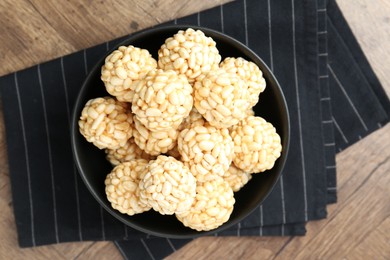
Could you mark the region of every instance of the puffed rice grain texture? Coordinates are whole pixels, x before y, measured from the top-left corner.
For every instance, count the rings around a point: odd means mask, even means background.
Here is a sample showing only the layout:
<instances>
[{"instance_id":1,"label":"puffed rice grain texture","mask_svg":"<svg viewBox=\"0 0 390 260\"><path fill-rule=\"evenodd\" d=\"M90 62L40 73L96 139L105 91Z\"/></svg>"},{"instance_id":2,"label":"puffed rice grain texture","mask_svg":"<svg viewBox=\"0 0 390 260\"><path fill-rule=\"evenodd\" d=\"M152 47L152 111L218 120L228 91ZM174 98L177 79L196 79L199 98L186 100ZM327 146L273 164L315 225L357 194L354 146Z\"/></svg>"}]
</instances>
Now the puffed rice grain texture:
<instances>
[{"instance_id":1,"label":"puffed rice grain texture","mask_svg":"<svg viewBox=\"0 0 390 260\"><path fill-rule=\"evenodd\" d=\"M135 47L131 45L129 46L121 46L106 57L105 62L101 69L101 78L105 85L107 92L115 97L120 101L132 102L134 94L133 86L135 82L143 78L151 70L156 69L157 65L157 61L152 57L148 50Z\"/></svg>"},{"instance_id":2,"label":"puffed rice grain texture","mask_svg":"<svg viewBox=\"0 0 390 260\"><path fill-rule=\"evenodd\" d=\"M116 166L121 163L135 159L140 159L151 160L153 157L145 152L135 143L134 138L130 138L125 144L125 145L120 147L116 149L107 149L105 150L106 154L106 159L114 166Z\"/></svg>"},{"instance_id":3,"label":"puffed rice grain texture","mask_svg":"<svg viewBox=\"0 0 390 260\"><path fill-rule=\"evenodd\" d=\"M135 128L133 132L134 138L135 143L144 151L152 156L156 156L161 154L166 153L175 147L176 145L179 132L175 129L172 128L168 130L163 131L155 132L149 130L134 117L134 122Z\"/></svg>"},{"instance_id":4,"label":"puffed rice grain texture","mask_svg":"<svg viewBox=\"0 0 390 260\"><path fill-rule=\"evenodd\" d=\"M215 179L219 176L223 176L228 169L232 161L234 153L234 145L227 129L219 129L212 126L205 121L203 125L199 125L197 120L195 125L192 125L188 128L181 131L178 138L178 149L183 163L189 167L192 173L196 178L198 182L203 182Z\"/></svg>"},{"instance_id":5,"label":"puffed rice grain texture","mask_svg":"<svg viewBox=\"0 0 390 260\"><path fill-rule=\"evenodd\" d=\"M234 164L239 168L244 171L252 173L259 173L271 169L274 165L275 161L280 157L282 149L281 140L273 125L260 117L249 116L232 128L230 133L234 143L234 148L235 156L233 160Z\"/></svg>"},{"instance_id":6,"label":"puffed rice grain texture","mask_svg":"<svg viewBox=\"0 0 390 260\"><path fill-rule=\"evenodd\" d=\"M224 180L228 182L233 191L236 192L238 191L247 184L252 177L251 173L246 172L238 168L232 163L229 168L228 170L223 177Z\"/></svg>"},{"instance_id":7,"label":"puffed rice grain texture","mask_svg":"<svg viewBox=\"0 0 390 260\"><path fill-rule=\"evenodd\" d=\"M210 71L217 68L221 60L221 57L217 48L216 47L216 43L211 37L207 37L202 31L190 28L185 31L181 30L171 37L167 38L158 52L158 67L165 70L174 70L178 73L186 76L192 85L197 77L201 76Z\"/></svg>"},{"instance_id":8,"label":"puffed rice grain texture","mask_svg":"<svg viewBox=\"0 0 390 260\"><path fill-rule=\"evenodd\" d=\"M133 117L130 111L130 107L127 103L118 101L110 97L99 97L101 98L90 99L85 105L83 109L78 123L80 132L86 139L87 141L92 143L100 149L108 148L111 149L116 149L122 146L124 146L128 139L132 137L132 129Z\"/></svg>"},{"instance_id":9,"label":"puffed rice grain texture","mask_svg":"<svg viewBox=\"0 0 390 260\"><path fill-rule=\"evenodd\" d=\"M252 107L258 103L259 99L259 95L265 90L266 86L266 82L263 76L262 72L256 64L250 61L248 61L240 57L236 58L228 57L221 62L220 67L224 69L230 73L234 73L242 79L247 87L249 92L249 98L250 106Z\"/></svg>"},{"instance_id":10,"label":"puffed rice grain texture","mask_svg":"<svg viewBox=\"0 0 390 260\"><path fill-rule=\"evenodd\" d=\"M105 180L105 190L107 197L113 208L124 214L132 215L144 212L150 210L151 206L140 202L139 197L139 184L140 180L146 173L146 168L148 161L141 159L136 159L128 162L125 162L118 165L107 176Z\"/></svg>"},{"instance_id":11,"label":"puffed rice grain texture","mask_svg":"<svg viewBox=\"0 0 390 260\"><path fill-rule=\"evenodd\" d=\"M154 210L164 215L171 215L175 213L182 213L187 211L191 206L195 198L196 192L196 180L187 167L181 162L172 157L161 155L154 161L150 161L147 167L147 172L139 184L140 190L140 199L144 204L152 206Z\"/></svg>"},{"instance_id":12,"label":"puffed rice grain texture","mask_svg":"<svg viewBox=\"0 0 390 260\"><path fill-rule=\"evenodd\" d=\"M193 106L192 88L185 77L184 75L179 75L173 70L164 71L159 69L149 72L145 78L137 83L132 105L132 110L138 120L147 128L152 131L164 131L173 128L177 129L184 119L184 118L188 116Z\"/></svg>"},{"instance_id":13,"label":"puffed rice grain texture","mask_svg":"<svg viewBox=\"0 0 390 260\"><path fill-rule=\"evenodd\" d=\"M220 128L228 128L236 124L246 116L246 111L250 108L249 95L249 91L245 86L245 82L234 73L230 73L223 69L219 69L209 73L201 80L195 82L194 87L194 105L198 112L213 126Z\"/></svg>"},{"instance_id":14,"label":"puffed rice grain texture","mask_svg":"<svg viewBox=\"0 0 390 260\"><path fill-rule=\"evenodd\" d=\"M188 211L181 214L176 214L176 217L187 227L200 231L206 231L216 229L224 223L228 221L233 210L234 204L235 203L234 194L232 189L227 182L220 177L219 177L211 181L197 184L195 201L193 203L191 207Z\"/></svg>"}]
</instances>

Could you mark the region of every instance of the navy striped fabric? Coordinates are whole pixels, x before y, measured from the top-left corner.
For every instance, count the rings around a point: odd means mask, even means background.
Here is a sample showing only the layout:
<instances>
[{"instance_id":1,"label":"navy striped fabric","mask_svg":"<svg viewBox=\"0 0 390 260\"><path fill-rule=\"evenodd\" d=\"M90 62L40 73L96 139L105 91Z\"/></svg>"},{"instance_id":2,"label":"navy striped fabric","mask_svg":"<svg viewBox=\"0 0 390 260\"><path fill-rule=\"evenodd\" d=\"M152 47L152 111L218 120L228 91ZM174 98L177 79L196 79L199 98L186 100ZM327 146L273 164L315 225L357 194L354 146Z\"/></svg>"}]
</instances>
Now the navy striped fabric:
<instances>
[{"instance_id":1,"label":"navy striped fabric","mask_svg":"<svg viewBox=\"0 0 390 260\"><path fill-rule=\"evenodd\" d=\"M332 106L337 108L342 103L348 104L343 107L343 113L337 113L336 109L332 119L335 127L335 133L336 147L337 151L341 151L387 123L390 116L390 105L389 100L379 81L371 69L369 64L341 13L334 1L330 1L329 6L332 11L328 14L329 47L333 50L329 54L329 61L328 65L330 86L330 90L332 98ZM371 103L381 105L377 107L370 106ZM343 62L340 62L340 57L343 57Z\"/></svg>"},{"instance_id":2,"label":"navy striped fabric","mask_svg":"<svg viewBox=\"0 0 390 260\"><path fill-rule=\"evenodd\" d=\"M318 70L318 76L320 91L320 102L322 117L322 122L324 146L324 152L325 168L327 183L327 202L330 203L336 202L337 198L336 187L336 178L335 143L332 120L331 99L329 84L329 77L327 65L328 65L328 40L327 17L327 0L317 0L318 4L317 9L318 25L317 29L318 41L318 57L319 61Z\"/></svg>"},{"instance_id":3,"label":"navy striped fabric","mask_svg":"<svg viewBox=\"0 0 390 260\"><path fill-rule=\"evenodd\" d=\"M221 236L250 236L305 235L305 222L326 217L326 204L336 201L336 175L335 154L388 122L390 103L336 5L334 1L314 0L240 0L169 22L173 23L205 26L228 34L247 45L253 50L269 65L281 84L290 110L291 126L291 148L283 176L267 200L242 222L216 235ZM127 36L45 63L0 78L0 82L7 141L14 210L20 247L26 247L71 241L114 240L126 259L160 259L175 251L190 241L153 237L125 226L102 209L89 193L79 177L73 162L70 143L70 114L78 91L86 75L98 59L105 55L108 50L123 40Z\"/></svg>"}]
</instances>

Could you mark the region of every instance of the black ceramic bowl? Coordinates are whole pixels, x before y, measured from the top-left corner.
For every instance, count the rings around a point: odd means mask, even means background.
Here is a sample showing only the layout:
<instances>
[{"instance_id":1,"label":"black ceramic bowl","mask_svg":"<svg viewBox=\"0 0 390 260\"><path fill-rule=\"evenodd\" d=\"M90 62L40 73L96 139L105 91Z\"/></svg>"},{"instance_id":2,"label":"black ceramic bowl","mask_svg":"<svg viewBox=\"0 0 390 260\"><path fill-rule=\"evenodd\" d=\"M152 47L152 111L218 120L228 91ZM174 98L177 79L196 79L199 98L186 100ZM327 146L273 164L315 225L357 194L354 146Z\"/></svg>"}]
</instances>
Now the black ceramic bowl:
<instances>
[{"instance_id":1,"label":"black ceramic bowl","mask_svg":"<svg viewBox=\"0 0 390 260\"><path fill-rule=\"evenodd\" d=\"M174 238L188 238L215 233L236 224L248 215L265 200L279 178L285 163L289 144L289 120L287 106L281 88L270 70L259 57L244 45L232 38L221 33L205 28L190 26L195 29L200 29L208 36L212 37L216 42L222 58L229 57L242 57L257 64L263 72L267 85L266 89L260 96L260 101L254 108L255 114L264 118L273 124L281 137L283 148L282 154L272 169L263 173L253 175L252 180L235 194L236 201L232 215L227 222L215 230L204 232L199 232L186 227L173 216L162 215L152 210L138 215L130 216L121 213L113 209L106 197L104 181L106 176L112 169L111 165L105 158L105 152L88 143L79 132L78 121L82 110L86 102L90 99L108 95L100 78L101 69L106 55L96 64L87 77L80 91L73 111L71 136L75 162L82 178L89 190L98 202L112 215L129 226L152 235ZM108 52L107 55L121 45L132 45L146 49L157 59L157 51L167 38L171 36L181 29L185 29L189 27L176 25L149 29L135 34Z\"/></svg>"}]
</instances>

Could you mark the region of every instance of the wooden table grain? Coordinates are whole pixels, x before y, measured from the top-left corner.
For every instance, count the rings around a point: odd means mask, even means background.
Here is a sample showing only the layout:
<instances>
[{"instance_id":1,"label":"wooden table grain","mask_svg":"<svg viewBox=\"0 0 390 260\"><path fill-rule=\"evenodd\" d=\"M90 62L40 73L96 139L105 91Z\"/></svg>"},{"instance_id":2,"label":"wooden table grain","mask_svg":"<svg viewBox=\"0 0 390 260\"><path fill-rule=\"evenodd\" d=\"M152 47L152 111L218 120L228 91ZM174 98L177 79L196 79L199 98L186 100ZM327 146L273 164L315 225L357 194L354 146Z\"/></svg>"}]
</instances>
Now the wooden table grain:
<instances>
[{"instance_id":1,"label":"wooden table grain","mask_svg":"<svg viewBox=\"0 0 390 260\"><path fill-rule=\"evenodd\" d=\"M338 203L328 207L328 219L307 223L307 235L303 237L223 237L208 237L196 239L172 255L168 259L370 259L390 259L390 130L389 124L337 155L338 183ZM228 1L224 0L192 1L156 0L102 1L80 0L57 1L53 0L1 0L0 5L0 76L85 48L89 47L150 26L215 6ZM68 243L23 249L18 248L15 222L13 214L2 111L0 114L0 259L123 259L112 242L86 242ZM390 2L386 0L337 0L339 5L386 91L390 95L390 24Z\"/></svg>"}]
</instances>

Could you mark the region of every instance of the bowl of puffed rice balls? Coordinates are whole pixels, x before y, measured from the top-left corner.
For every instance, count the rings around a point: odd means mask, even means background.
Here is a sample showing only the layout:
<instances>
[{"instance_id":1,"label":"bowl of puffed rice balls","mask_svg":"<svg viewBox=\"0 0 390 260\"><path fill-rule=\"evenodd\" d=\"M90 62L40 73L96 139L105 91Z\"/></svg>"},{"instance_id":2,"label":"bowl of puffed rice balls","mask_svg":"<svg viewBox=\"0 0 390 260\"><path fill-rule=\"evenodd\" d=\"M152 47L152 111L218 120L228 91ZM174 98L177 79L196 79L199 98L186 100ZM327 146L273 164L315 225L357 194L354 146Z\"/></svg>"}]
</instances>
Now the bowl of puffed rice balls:
<instances>
[{"instance_id":1,"label":"bowl of puffed rice balls","mask_svg":"<svg viewBox=\"0 0 390 260\"><path fill-rule=\"evenodd\" d=\"M101 206L120 221L133 228L148 234L172 238L189 238L216 233L237 224L262 204L273 188L282 172L288 151L290 129L287 105L281 88L267 65L250 49L236 40L222 33L203 27L174 25L152 28L136 33L107 52L92 69L81 88L75 103L72 119L72 144L75 162L81 177L91 193Z\"/></svg>"}]
</instances>

